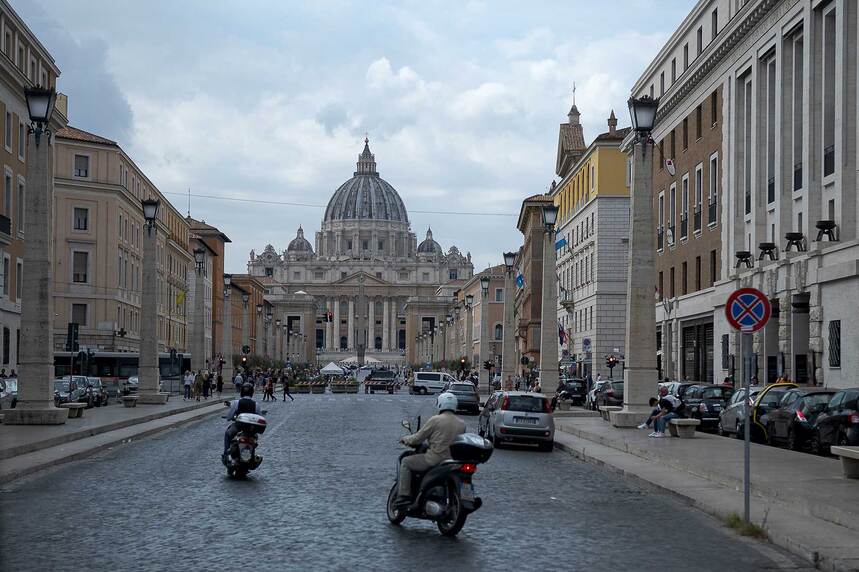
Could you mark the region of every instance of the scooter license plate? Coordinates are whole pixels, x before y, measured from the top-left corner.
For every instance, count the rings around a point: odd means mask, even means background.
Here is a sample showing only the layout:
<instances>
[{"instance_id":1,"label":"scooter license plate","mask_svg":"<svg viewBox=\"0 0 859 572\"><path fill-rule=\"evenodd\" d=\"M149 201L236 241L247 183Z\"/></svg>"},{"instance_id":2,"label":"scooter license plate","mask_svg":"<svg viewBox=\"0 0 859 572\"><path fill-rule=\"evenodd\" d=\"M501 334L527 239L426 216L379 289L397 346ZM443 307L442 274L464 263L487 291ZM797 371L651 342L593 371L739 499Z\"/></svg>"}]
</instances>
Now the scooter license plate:
<instances>
[{"instance_id":1,"label":"scooter license plate","mask_svg":"<svg viewBox=\"0 0 859 572\"><path fill-rule=\"evenodd\" d=\"M472 483L460 483L460 495L463 500L470 501L474 501L474 489Z\"/></svg>"}]
</instances>

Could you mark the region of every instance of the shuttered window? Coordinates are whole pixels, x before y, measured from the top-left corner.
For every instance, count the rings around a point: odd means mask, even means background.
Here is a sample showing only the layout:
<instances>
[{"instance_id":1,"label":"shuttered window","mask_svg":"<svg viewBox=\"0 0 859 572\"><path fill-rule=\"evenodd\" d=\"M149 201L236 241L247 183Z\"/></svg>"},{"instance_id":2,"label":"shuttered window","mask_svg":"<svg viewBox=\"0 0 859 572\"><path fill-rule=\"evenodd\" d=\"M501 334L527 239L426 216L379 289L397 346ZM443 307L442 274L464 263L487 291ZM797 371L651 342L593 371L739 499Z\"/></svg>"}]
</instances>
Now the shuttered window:
<instances>
[{"instance_id":1,"label":"shuttered window","mask_svg":"<svg viewBox=\"0 0 859 572\"><path fill-rule=\"evenodd\" d=\"M829 322L829 367L841 367L841 346L840 342L841 334L841 329L840 320L834 320Z\"/></svg>"}]
</instances>

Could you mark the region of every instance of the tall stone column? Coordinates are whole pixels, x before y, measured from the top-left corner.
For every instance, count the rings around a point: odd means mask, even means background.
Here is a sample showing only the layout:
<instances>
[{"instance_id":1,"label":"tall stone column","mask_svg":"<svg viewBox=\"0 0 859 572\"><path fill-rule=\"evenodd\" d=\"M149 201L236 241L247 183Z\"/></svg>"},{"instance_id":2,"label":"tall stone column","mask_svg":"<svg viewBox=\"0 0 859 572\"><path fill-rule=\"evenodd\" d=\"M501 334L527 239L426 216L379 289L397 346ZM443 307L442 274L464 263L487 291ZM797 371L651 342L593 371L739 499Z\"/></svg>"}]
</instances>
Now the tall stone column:
<instances>
[{"instance_id":1,"label":"tall stone column","mask_svg":"<svg viewBox=\"0 0 859 572\"><path fill-rule=\"evenodd\" d=\"M513 389L509 387L508 378L515 375L516 362L515 355L516 351L515 347L514 324L514 305L515 305L513 269L506 271L505 275L504 298L504 310L503 331L502 354L501 376L503 389Z\"/></svg>"},{"instance_id":2,"label":"tall stone column","mask_svg":"<svg viewBox=\"0 0 859 572\"><path fill-rule=\"evenodd\" d=\"M368 308L367 344L366 351L375 351L375 305L376 301L374 297L367 298Z\"/></svg>"},{"instance_id":3,"label":"tall stone column","mask_svg":"<svg viewBox=\"0 0 859 572\"><path fill-rule=\"evenodd\" d=\"M138 371L139 379L139 394L138 404L165 404L170 394L159 392L158 334L157 329L158 322L157 307L158 280L157 269L157 220L151 223L145 223L143 231L143 266L141 308L141 334Z\"/></svg>"},{"instance_id":4,"label":"tall stone column","mask_svg":"<svg viewBox=\"0 0 859 572\"><path fill-rule=\"evenodd\" d=\"M349 351L353 351L356 349L355 344L355 301L353 297L350 297L348 303L348 322L347 345Z\"/></svg>"},{"instance_id":5,"label":"tall stone column","mask_svg":"<svg viewBox=\"0 0 859 572\"><path fill-rule=\"evenodd\" d=\"M389 333L390 329L390 310L389 312L390 301L388 298L384 298L382 302L383 308L382 333L382 351L390 351L390 337Z\"/></svg>"},{"instance_id":6,"label":"tall stone column","mask_svg":"<svg viewBox=\"0 0 859 572\"><path fill-rule=\"evenodd\" d=\"M331 351L335 349L334 341L333 306L333 301L329 299L326 303L326 317L331 311L332 321L326 321L325 336L325 342L324 347Z\"/></svg>"},{"instance_id":7,"label":"tall stone column","mask_svg":"<svg viewBox=\"0 0 859 572\"><path fill-rule=\"evenodd\" d=\"M466 320L464 340L463 354L471 365L473 368L475 366L474 361L473 348L473 341L474 337L473 332L473 316L474 310L473 304L466 307Z\"/></svg>"},{"instance_id":8,"label":"tall stone column","mask_svg":"<svg viewBox=\"0 0 859 572\"><path fill-rule=\"evenodd\" d=\"M552 391L557 387L559 379L557 308L557 285L554 240L554 226L552 230L545 232L543 239L543 258L541 312L540 366L540 384L544 391L548 392Z\"/></svg>"},{"instance_id":9,"label":"tall stone column","mask_svg":"<svg viewBox=\"0 0 859 572\"><path fill-rule=\"evenodd\" d=\"M26 425L63 424L68 417L68 410L54 407L53 398L54 363L52 338L54 317L53 288L53 194L53 149L47 136L40 137L40 144L35 144L34 134L27 134L27 190L25 197L27 224L24 246L24 262L19 354L18 399L16 408L4 411L4 423Z\"/></svg>"},{"instance_id":10,"label":"tall stone column","mask_svg":"<svg viewBox=\"0 0 859 572\"><path fill-rule=\"evenodd\" d=\"M254 350L254 353L259 356L264 356L263 347L264 331L263 322L262 307L260 306L256 313L256 338Z\"/></svg>"},{"instance_id":11,"label":"tall stone column","mask_svg":"<svg viewBox=\"0 0 859 572\"><path fill-rule=\"evenodd\" d=\"M204 308L205 303L204 299L205 293L205 261L204 264L196 266L194 275L193 326L191 330L191 368L194 372L204 369L206 364L205 359L205 331Z\"/></svg>"},{"instance_id":12,"label":"tall stone column","mask_svg":"<svg viewBox=\"0 0 859 572\"><path fill-rule=\"evenodd\" d=\"M481 292L480 315L480 322L479 347L480 363L476 365L479 369L479 386L487 395L491 394L491 372L482 366L489 358L489 344L488 325L489 303L489 297L488 292Z\"/></svg>"},{"instance_id":13,"label":"tall stone column","mask_svg":"<svg viewBox=\"0 0 859 572\"><path fill-rule=\"evenodd\" d=\"M247 300L243 294L242 301L242 346L250 345L250 324L249 309L248 298Z\"/></svg>"},{"instance_id":14,"label":"tall stone column","mask_svg":"<svg viewBox=\"0 0 859 572\"><path fill-rule=\"evenodd\" d=\"M340 298L335 298L333 305L333 337L334 349L339 351L340 349L341 326L340 309Z\"/></svg>"},{"instance_id":15,"label":"tall stone column","mask_svg":"<svg viewBox=\"0 0 859 572\"><path fill-rule=\"evenodd\" d=\"M655 330L655 307L653 303L653 286L655 282L655 258L653 238L652 173L653 148L651 144L638 141L633 145L632 182L630 206L631 218L629 249L630 249L627 294L626 335L624 382L624 410L611 413L611 423L618 427L634 427L641 423L649 411L648 398L656 394L657 384Z\"/></svg>"},{"instance_id":16,"label":"tall stone column","mask_svg":"<svg viewBox=\"0 0 859 572\"><path fill-rule=\"evenodd\" d=\"M225 384L230 384L234 378L233 361L233 347L232 308L230 296L231 286L225 285L222 324L223 324L222 347L222 354L225 362L223 366L222 375Z\"/></svg>"}]
</instances>

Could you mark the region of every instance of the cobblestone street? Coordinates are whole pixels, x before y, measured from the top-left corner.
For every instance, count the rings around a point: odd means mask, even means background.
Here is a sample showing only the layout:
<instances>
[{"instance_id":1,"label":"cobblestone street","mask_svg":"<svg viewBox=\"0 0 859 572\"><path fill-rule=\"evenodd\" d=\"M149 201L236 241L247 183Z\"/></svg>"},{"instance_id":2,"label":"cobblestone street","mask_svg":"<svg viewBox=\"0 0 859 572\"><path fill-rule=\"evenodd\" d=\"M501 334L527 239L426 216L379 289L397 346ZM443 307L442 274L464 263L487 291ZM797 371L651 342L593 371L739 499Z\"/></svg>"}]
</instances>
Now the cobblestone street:
<instances>
[{"instance_id":1,"label":"cobblestone street","mask_svg":"<svg viewBox=\"0 0 859 572\"><path fill-rule=\"evenodd\" d=\"M526 570L691 570L794 568L799 562L775 548L738 538L710 518L667 497L636 488L607 470L577 461L564 453L501 449L475 475L476 492L485 499L483 508L470 516L460 536L453 540L441 537L432 522L408 520L399 528L386 521L384 505L394 474L402 417L429 414L433 398L404 395L301 395L293 402L267 404L269 427L261 439L262 466L245 481L228 480L219 459L225 421L217 416L7 485L0 496L3 570L214 570L248 565L258 570L378 569L382 570L491 569L501 565ZM476 417L465 417L471 427L476 429Z\"/></svg>"}]
</instances>

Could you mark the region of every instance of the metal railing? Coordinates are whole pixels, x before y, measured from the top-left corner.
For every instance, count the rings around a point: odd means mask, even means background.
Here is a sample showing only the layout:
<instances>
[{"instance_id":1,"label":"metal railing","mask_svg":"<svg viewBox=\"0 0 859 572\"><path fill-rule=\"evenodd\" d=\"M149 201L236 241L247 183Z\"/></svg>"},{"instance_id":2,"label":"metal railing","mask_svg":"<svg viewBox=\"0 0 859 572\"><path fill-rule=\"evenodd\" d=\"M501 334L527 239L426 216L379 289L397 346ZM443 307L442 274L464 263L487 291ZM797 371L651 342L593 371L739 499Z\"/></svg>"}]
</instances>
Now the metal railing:
<instances>
[{"instance_id":1,"label":"metal railing","mask_svg":"<svg viewBox=\"0 0 859 572\"><path fill-rule=\"evenodd\" d=\"M684 214L686 215L681 216L680 223L681 231L680 238L686 238L688 235L688 214Z\"/></svg>"},{"instance_id":2,"label":"metal railing","mask_svg":"<svg viewBox=\"0 0 859 572\"><path fill-rule=\"evenodd\" d=\"M664 233L663 226L662 228L661 226L657 228L657 250L663 250L664 238Z\"/></svg>"}]
</instances>

